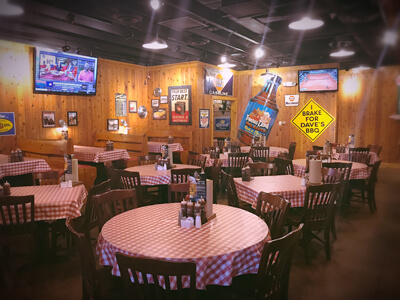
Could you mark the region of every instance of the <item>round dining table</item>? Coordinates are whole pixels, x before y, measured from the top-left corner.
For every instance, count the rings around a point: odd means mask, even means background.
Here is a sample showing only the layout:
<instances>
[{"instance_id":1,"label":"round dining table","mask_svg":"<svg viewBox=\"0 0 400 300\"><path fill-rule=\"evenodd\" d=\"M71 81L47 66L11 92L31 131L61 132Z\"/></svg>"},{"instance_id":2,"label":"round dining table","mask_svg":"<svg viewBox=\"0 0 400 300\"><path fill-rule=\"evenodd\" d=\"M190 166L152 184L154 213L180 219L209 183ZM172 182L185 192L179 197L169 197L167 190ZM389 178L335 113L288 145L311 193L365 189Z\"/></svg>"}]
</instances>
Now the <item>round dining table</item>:
<instances>
[{"instance_id":1,"label":"round dining table","mask_svg":"<svg viewBox=\"0 0 400 300\"><path fill-rule=\"evenodd\" d=\"M140 176L141 185L165 185L171 183L171 173L170 169L168 170L155 170L155 164L150 164L148 165L144 165L136 166L125 169L125 170L133 172L139 172ZM183 164L174 164L173 167L175 169L182 169L189 168L198 169L198 166Z\"/></svg>"},{"instance_id":2,"label":"round dining table","mask_svg":"<svg viewBox=\"0 0 400 300\"><path fill-rule=\"evenodd\" d=\"M268 227L262 219L251 213L235 207L214 204L213 209L217 216L204 224L198 229L194 227L189 229L179 227L178 222L178 216L180 208L180 203L168 203L142 207L131 210L118 215L109 220L103 227L99 236L96 250L99 257L100 264L112 266L112 275L121 276L115 255L118 252L128 256L141 257L179 262L194 262L196 266L196 289L205 289L207 285L230 285L234 276L249 273L257 273L262 250L265 243L271 239ZM184 287L189 287L189 281L184 281Z\"/></svg>"}]
</instances>

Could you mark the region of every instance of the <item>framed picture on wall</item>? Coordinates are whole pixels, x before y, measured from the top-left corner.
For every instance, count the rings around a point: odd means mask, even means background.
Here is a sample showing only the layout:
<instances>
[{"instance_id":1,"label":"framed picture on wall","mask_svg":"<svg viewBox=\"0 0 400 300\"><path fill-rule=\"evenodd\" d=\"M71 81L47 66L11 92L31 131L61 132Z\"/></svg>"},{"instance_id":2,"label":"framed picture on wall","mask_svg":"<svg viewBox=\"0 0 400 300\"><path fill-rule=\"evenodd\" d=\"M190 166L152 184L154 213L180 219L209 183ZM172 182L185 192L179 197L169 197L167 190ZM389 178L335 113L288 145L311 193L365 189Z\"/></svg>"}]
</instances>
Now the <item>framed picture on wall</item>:
<instances>
[{"instance_id":1,"label":"framed picture on wall","mask_svg":"<svg viewBox=\"0 0 400 300\"><path fill-rule=\"evenodd\" d=\"M107 119L107 130L110 131L115 131L119 130L119 119Z\"/></svg>"},{"instance_id":2,"label":"framed picture on wall","mask_svg":"<svg viewBox=\"0 0 400 300\"><path fill-rule=\"evenodd\" d=\"M168 102L168 96L160 96L160 104L167 104Z\"/></svg>"},{"instance_id":3,"label":"framed picture on wall","mask_svg":"<svg viewBox=\"0 0 400 300\"><path fill-rule=\"evenodd\" d=\"M160 103L159 104L159 99L152 99L151 102L151 106L154 108L158 108Z\"/></svg>"},{"instance_id":4,"label":"framed picture on wall","mask_svg":"<svg viewBox=\"0 0 400 300\"><path fill-rule=\"evenodd\" d=\"M55 120L55 112L53 111L42 111L42 124L43 128L45 128L56 127Z\"/></svg>"},{"instance_id":5,"label":"framed picture on wall","mask_svg":"<svg viewBox=\"0 0 400 300\"><path fill-rule=\"evenodd\" d=\"M167 110L164 108L154 108L153 111L153 120L166 120L167 118Z\"/></svg>"},{"instance_id":6,"label":"framed picture on wall","mask_svg":"<svg viewBox=\"0 0 400 300\"><path fill-rule=\"evenodd\" d=\"M192 125L192 114L191 91L191 85L185 86L171 86L167 89L169 89L169 125Z\"/></svg>"},{"instance_id":7,"label":"framed picture on wall","mask_svg":"<svg viewBox=\"0 0 400 300\"><path fill-rule=\"evenodd\" d=\"M76 126L78 125L78 121L77 112L75 111L68 111L67 114L67 120L68 126Z\"/></svg>"},{"instance_id":8,"label":"framed picture on wall","mask_svg":"<svg viewBox=\"0 0 400 300\"><path fill-rule=\"evenodd\" d=\"M199 109L199 128L206 129L204 128L209 128L210 120L210 109Z\"/></svg>"},{"instance_id":9,"label":"framed picture on wall","mask_svg":"<svg viewBox=\"0 0 400 300\"><path fill-rule=\"evenodd\" d=\"M129 113L137 113L137 101L129 101Z\"/></svg>"}]
</instances>

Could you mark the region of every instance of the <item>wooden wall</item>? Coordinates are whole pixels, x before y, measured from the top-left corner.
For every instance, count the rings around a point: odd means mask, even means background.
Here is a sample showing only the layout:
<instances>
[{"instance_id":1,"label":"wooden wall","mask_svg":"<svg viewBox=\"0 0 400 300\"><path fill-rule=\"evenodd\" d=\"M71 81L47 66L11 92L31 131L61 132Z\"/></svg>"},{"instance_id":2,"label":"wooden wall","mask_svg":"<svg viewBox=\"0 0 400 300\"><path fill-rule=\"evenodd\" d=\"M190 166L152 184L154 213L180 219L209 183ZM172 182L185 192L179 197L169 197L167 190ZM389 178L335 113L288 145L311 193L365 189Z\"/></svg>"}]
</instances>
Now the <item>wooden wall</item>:
<instances>
[{"instance_id":1,"label":"wooden wall","mask_svg":"<svg viewBox=\"0 0 400 300\"><path fill-rule=\"evenodd\" d=\"M202 146L211 145L213 124L207 129L199 129L199 108L206 108L212 110L213 99L234 100L238 111L232 113L235 123L239 124L249 99L257 94L263 86L263 80L259 77L265 70L246 71L234 72L234 90L233 97L219 97L203 94L204 66L213 67L200 62L191 62L153 67L145 67L103 59L99 59L97 96L71 96L32 94L33 72L33 48L25 45L0 41L0 112L15 112L17 135L29 138L61 138L61 134L54 128L42 128L42 111L48 110L56 112L56 122L60 119L66 120L67 111L78 111L79 126L69 128L69 134L75 144L86 145L93 145L96 131L106 131L106 122L108 118L115 118L115 93L126 93L128 101L135 100L139 105L145 105L148 110L148 116L141 120L135 112L118 119L125 119L131 128L128 133L132 134L141 133L150 130L173 130L192 131L194 138L193 150L200 152ZM301 93L299 107L284 107L284 94L298 94L298 86L292 87L279 86L277 98L279 114L268 141L269 145L287 147L291 141L297 142L296 157L302 157L313 143L292 125L290 121L311 97L333 115L336 120L313 144L322 145L327 140L342 143L346 142L349 133L356 134L356 146L363 146L372 143L383 144L381 156L384 162L400 162L400 122L389 118L391 114L396 114L397 102L397 88L394 80L400 73L400 66L361 71L358 75L344 71L339 71L339 92L321 93ZM168 86L192 85L192 126L170 126L168 120L152 120L151 99L158 99L153 94L155 87L161 87L163 96L168 94ZM337 67L336 63L285 68L270 69L270 72L278 74L285 81L297 81L297 70L325 67ZM0 153L9 153L15 146L16 137L0 137ZM279 127L278 121L287 122ZM162 104L161 107L168 108L168 104ZM359 85L358 90L353 85Z\"/></svg>"}]
</instances>

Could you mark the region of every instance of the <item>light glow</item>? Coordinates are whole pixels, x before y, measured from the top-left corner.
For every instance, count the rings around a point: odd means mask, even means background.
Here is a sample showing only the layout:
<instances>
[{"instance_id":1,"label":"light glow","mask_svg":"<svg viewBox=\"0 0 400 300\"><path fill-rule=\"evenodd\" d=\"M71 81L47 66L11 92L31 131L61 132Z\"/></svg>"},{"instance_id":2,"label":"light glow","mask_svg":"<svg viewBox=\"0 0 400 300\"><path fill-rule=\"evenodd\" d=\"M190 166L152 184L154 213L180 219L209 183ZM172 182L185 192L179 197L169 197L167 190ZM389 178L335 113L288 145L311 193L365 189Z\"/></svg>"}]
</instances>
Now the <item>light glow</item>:
<instances>
[{"instance_id":1,"label":"light glow","mask_svg":"<svg viewBox=\"0 0 400 300\"><path fill-rule=\"evenodd\" d=\"M353 76L349 78L345 80L345 81L343 84L343 90L346 96L354 95L359 89L360 85L360 83L356 76L355 78Z\"/></svg>"},{"instance_id":2,"label":"light glow","mask_svg":"<svg viewBox=\"0 0 400 300\"><path fill-rule=\"evenodd\" d=\"M389 30L384 33L383 41L384 45L393 46L396 44L397 40L397 33L393 30Z\"/></svg>"},{"instance_id":3,"label":"light glow","mask_svg":"<svg viewBox=\"0 0 400 300\"><path fill-rule=\"evenodd\" d=\"M164 4L159 0L150 0L150 6L155 10L156 10L162 6Z\"/></svg>"},{"instance_id":4,"label":"light glow","mask_svg":"<svg viewBox=\"0 0 400 300\"><path fill-rule=\"evenodd\" d=\"M263 49L259 48L257 48L255 52L255 56L257 59L262 57L264 54L264 53Z\"/></svg>"},{"instance_id":5,"label":"light glow","mask_svg":"<svg viewBox=\"0 0 400 300\"><path fill-rule=\"evenodd\" d=\"M5 16L15 16L20 15L24 12L22 8L19 6L18 5L9 3L9 0L0 0L0 15Z\"/></svg>"},{"instance_id":6,"label":"light glow","mask_svg":"<svg viewBox=\"0 0 400 300\"><path fill-rule=\"evenodd\" d=\"M321 20L314 20L308 17L303 17L301 20L293 22L289 24L289 28L293 29L294 30L308 30L317 28L322 26L325 23Z\"/></svg>"}]
</instances>

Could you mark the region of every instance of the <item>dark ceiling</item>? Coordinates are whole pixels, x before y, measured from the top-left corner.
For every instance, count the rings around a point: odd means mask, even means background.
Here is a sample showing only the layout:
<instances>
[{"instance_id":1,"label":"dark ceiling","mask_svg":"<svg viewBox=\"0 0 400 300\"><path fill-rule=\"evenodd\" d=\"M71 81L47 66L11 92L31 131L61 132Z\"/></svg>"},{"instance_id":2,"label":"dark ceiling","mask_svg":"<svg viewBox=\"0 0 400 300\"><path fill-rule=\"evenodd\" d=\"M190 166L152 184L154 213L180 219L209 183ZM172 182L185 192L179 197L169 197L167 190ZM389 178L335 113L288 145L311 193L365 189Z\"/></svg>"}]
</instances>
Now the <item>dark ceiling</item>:
<instances>
[{"instance_id":1,"label":"dark ceiling","mask_svg":"<svg viewBox=\"0 0 400 300\"><path fill-rule=\"evenodd\" d=\"M220 63L220 56L224 54L237 65L235 70L339 62L342 69L352 68L362 63L374 67L381 65L400 65L400 41L394 46L385 48L381 40L386 29L395 27L399 33L400 15L399 0L323 0L309 1L279 0L165 0L163 6L154 13L147 0L67 0L10 0L24 7L24 14L16 17L8 17L0 16L0 39L59 49L66 45L70 47L69 52L75 52L77 48L82 48L82 54L148 66L191 61L201 61L216 65ZM322 27L307 31L297 31L287 28L290 22L298 20L309 11L314 18L322 19L325 23ZM168 43L168 49L152 51L141 48L145 38L157 35ZM332 49L339 46L345 46L355 51L355 55L343 58L334 58L329 56ZM256 63L254 56L254 49L261 44L268 53Z\"/></svg>"}]
</instances>

